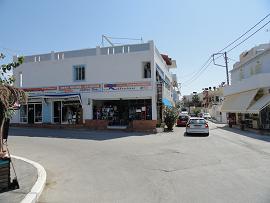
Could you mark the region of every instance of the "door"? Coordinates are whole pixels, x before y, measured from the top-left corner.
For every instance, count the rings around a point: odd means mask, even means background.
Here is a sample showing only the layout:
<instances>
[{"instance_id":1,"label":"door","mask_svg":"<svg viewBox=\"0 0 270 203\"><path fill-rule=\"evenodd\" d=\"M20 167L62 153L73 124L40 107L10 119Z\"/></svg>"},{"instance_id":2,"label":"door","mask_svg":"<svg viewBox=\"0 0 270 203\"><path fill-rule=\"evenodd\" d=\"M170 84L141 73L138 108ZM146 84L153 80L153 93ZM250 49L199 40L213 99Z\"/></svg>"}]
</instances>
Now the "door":
<instances>
[{"instance_id":1,"label":"door","mask_svg":"<svg viewBox=\"0 0 270 203\"><path fill-rule=\"evenodd\" d=\"M28 104L28 123L30 124L34 124L34 104Z\"/></svg>"},{"instance_id":2,"label":"door","mask_svg":"<svg viewBox=\"0 0 270 203\"><path fill-rule=\"evenodd\" d=\"M53 122L56 123L61 123L61 101L55 101L53 106L54 110L53 113L54 111Z\"/></svg>"}]
</instances>

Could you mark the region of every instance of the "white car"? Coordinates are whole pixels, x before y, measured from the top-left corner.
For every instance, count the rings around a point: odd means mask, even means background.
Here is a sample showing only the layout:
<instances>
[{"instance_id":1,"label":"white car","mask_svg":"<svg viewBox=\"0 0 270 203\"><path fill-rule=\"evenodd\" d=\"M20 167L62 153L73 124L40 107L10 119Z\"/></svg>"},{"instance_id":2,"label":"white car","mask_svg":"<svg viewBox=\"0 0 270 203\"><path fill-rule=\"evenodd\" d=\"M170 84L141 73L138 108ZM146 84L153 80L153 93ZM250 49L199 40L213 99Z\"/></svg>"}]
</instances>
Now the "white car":
<instances>
[{"instance_id":1,"label":"white car","mask_svg":"<svg viewBox=\"0 0 270 203\"><path fill-rule=\"evenodd\" d=\"M209 118L210 120L211 116L209 113L204 113L203 116L203 118L208 120Z\"/></svg>"},{"instance_id":2,"label":"white car","mask_svg":"<svg viewBox=\"0 0 270 203\"><path fill-rule=\"evenodd\" d=\"M201 134L207 136L209 136L209 127L207 121L203 118L195 117L191 117L187 123L186 128L186 134L187 136L191 134Z\"/></svg>"}]
</instances>

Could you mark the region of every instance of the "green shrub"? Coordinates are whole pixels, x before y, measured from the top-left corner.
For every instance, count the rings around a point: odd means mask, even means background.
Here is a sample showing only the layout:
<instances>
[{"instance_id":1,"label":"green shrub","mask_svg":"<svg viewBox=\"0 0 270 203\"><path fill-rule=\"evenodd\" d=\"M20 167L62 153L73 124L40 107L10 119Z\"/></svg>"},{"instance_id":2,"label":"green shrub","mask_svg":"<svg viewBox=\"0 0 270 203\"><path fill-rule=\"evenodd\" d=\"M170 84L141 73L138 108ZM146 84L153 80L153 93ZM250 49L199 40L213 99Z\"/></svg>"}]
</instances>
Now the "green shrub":
<instances>
[{"instance_id":1,"label":"green shrub","mask_svg":"<svg viewBox=\"0 0 270 203\"><path fill-rule=\"evenodd\" d=\"M177 119L179 114L178 109L174 107L165 107L164 110L163 114L164 116L164 121L167 127L168 132L169 131L172 131Z\"/></svg>"}]
</instances>

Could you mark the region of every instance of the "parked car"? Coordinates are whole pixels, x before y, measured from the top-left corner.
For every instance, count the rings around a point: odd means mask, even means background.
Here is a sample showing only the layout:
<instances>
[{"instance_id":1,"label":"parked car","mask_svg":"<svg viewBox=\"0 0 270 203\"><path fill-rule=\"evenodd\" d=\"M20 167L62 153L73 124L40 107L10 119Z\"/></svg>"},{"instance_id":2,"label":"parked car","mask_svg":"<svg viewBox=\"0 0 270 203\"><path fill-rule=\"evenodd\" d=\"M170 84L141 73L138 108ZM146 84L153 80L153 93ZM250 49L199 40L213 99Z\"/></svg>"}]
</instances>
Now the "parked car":
<instances>
[{"instance_id":1,"label":"parked car","mask_svg":"<svg viewBox=\"0 0 270 203\"><path fill-rule=\"evenodd\" d=\"M184 115L188 115L188 112L186 111L181 111L181 113L179 114Z\"/></svg>"},{"instance_id":2,"label":"parked car","mask_svg":"<svg viewBox=\"0 0 270 203\"><path fill-rule=\"evenodd\" d=\"M188 115L180 115L177 120L177 126L179 127L184 126L185 127L188 121L189 117Z\"/></svg>"},{"instance_id":3,"label":"parked car","mask_svg":"<svg viewBox=\"0 0 270 203\"><path fill-rule=\"evenodd\" d=\"M210 120L211 116L209 113L204 113L203 116L203 118L208 120L209 118Z\"/></svg>"},{"instance_id":4,"label":"parked car","mask_svg":"<svg viewBox=\"0 0 270 203\"><path fill-rule=\"evenodd\" d=\"M203 113L199 113L198 116L199 117L203 118L201 117L203 117Z\"/></svg>"},{"instance_id":5,"label":"parked car","mask_svg":"<svg viewBox=\"0 0 270 203\"><path fill-rule=\"evenodd\" d=\"M195 117L191 117L188 121L186 127L186 135L195 134L202 134L206 136L209 136L209 127L207 121L203 118Z\"/></svg>"},{"instance_id":6,"label":"parked car","mask_svg":"<svg viewBox=\"0 0 270 203\"><path fill-rule=\"evenodd\" d=\"M189 116L192 117L196 117L196 114L194 113L190 113Z\"/></svg>"}]
</instances>

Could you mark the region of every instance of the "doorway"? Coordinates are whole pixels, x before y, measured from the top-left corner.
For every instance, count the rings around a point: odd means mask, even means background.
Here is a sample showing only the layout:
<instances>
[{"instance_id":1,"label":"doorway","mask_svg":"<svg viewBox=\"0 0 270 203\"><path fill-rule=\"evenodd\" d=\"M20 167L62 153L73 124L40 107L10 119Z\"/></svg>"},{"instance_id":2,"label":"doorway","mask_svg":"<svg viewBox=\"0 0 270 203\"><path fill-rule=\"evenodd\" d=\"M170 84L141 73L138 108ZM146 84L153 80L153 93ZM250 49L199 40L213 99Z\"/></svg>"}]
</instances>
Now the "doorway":
<instances>
[{"instance_id":1,"label":"doorway","mask_svg":"<svg viewBox=\"0 0 270 203\"><path fill-rule=\"evenodd\" d=\"M34 104L28 104L28 123L30 124L34 124Z\"/></svg>"}]
</instances>

